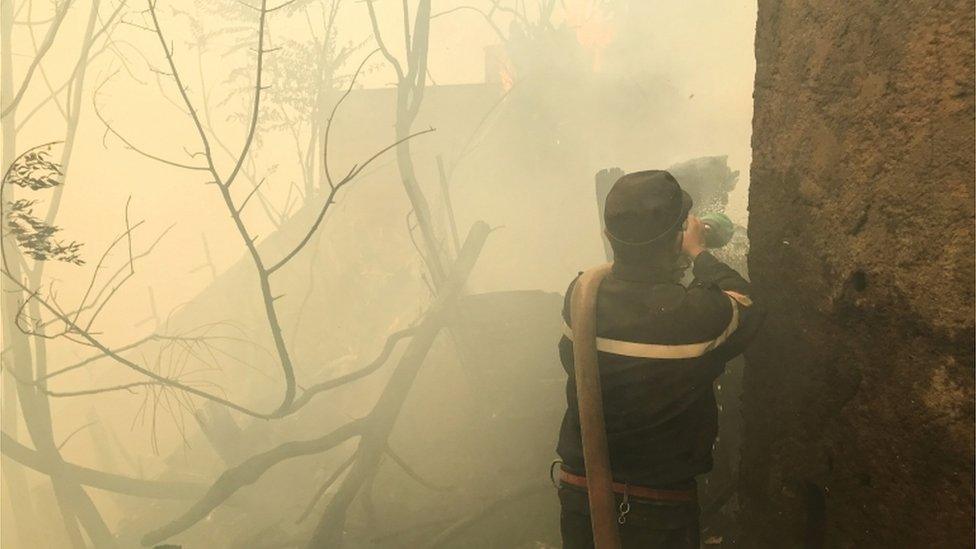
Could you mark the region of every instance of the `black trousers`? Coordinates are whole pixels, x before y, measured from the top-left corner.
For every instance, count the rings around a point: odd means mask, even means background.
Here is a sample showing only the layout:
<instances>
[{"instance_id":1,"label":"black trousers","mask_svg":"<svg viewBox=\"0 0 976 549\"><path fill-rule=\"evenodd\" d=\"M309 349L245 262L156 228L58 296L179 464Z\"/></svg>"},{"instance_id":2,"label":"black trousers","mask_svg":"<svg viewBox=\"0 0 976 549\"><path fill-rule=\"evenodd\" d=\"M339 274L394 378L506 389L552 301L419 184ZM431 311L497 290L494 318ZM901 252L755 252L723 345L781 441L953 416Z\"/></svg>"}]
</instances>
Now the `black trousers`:
<instances>
[{"instance_id":1,"label":"black trousers","mask_svg":"<svg viewBox=\"0 0 976 549\"><path fill-rule=\"evenodd\" d=\"M630 498L630 512L625 515L625 523L619 526L623 549L700 549L699 510L697 502L685 502L681 503L640 501ZM594 548L587 496L584 490L571 486L561 486L559 490L561 509L561 532L564 549L590 549ZM622 502L619 495L616 503Z\"/></svg>"}]
</instances>

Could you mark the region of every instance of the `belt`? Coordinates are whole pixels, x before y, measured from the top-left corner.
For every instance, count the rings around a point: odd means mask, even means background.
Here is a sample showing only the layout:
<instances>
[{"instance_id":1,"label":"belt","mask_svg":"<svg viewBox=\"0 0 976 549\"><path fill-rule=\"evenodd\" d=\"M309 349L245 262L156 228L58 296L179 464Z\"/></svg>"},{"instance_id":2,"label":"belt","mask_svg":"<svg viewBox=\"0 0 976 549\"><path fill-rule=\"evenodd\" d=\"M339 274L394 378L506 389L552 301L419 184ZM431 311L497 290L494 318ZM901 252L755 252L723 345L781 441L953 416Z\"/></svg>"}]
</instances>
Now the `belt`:
<instances>
[{"instance_id":1,"label":"belt","mask_svg":"<svg viewBox=\"0 0 976 549\"><path fill-rule=\"evenodd\" d=\"M697 497L697 489L681 490L669 490L657 489L644 486L613 482L612 486L615 493L644 500L653 501L680 502L694 502ZM587 480L585 476L577 475L560 468L559 476L560 482L586 489L587 487Z\"/></svg>"}]
</instances>

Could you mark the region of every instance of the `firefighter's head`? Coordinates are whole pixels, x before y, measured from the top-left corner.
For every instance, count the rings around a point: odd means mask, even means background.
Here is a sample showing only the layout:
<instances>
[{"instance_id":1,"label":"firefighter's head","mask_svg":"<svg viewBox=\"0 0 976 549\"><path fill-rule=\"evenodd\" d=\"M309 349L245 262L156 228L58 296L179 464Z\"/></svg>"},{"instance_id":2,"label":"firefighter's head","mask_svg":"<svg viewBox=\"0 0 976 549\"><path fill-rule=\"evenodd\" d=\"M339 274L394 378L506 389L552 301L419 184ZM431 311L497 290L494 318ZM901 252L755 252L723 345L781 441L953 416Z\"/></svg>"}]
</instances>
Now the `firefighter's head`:
<instances>
[{"instance_id":1,"label":"firefighter's head","mask_svg":"<svg viewBox=\"0 0 976 549\"><path fill-rule=\"evenodd\" d=\"M680 257L682 229L692 205L692 199L679 185L676 179L665 170L649 170L627 174L618 179L607 195L604 212L606 234L614 252L615 261L624 263L661 264L674 262Z\"/></svg>"}]
</instances>

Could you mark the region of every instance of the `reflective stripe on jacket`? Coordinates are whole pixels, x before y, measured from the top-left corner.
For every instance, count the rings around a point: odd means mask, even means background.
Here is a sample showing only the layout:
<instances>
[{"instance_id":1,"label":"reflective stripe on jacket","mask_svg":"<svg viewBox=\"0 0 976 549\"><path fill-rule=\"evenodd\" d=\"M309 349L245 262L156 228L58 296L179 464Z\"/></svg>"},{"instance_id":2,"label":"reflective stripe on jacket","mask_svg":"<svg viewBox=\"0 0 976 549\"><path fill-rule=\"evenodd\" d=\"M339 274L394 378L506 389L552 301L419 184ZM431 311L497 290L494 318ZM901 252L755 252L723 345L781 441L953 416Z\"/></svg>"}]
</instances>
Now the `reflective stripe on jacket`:
<instances>
[{"instance_id":1,"label":"reflective stripe on jacket","mask_svg":"<svg viewBox=\"0 0 976 549\"><path fill-rule=\"evenodd\" d=\"M711 469L711 450L717 431L717 410L712 385L730 359L741 353L756 332L764 313L751 299L749 284L741 275L706 251L696 258L693 269L694 281L687 287L673 281L670 272L617 263L600 288L597 307L598 353L611 463L616 481L653 486L665 486L686 480ZM560 358L568 376L566 392L568 406L561 428L557 450L567 469L582 474L583 468L576 399L568 296L562 312L567 331L559 343ZM565 295L571 294L575 280Z\"/></svg>"}]
</instances>

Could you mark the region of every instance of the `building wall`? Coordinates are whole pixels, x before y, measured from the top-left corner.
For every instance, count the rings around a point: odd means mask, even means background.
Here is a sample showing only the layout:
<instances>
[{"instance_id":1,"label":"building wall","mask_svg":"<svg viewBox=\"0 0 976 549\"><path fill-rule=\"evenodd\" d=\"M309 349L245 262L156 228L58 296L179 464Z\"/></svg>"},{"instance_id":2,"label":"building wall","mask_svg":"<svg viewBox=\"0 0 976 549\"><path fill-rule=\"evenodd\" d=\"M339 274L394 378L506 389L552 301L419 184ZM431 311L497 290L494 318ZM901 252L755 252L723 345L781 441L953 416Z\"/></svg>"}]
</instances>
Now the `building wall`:
<instances>
[{"instance_id":1,"label":"building wall","mask_svg":"<svg viewBox=\"0 0 976 549\"><path fill-rule=\"evenodd\" d=\"M749 232L751 243L749 268L758 295L771 310L763 335L749 352L744 392L745 445L742 460L744 547L970 547L973 539L974 193L974 2L817 2L759 0Z\"/></svg>"}]
</instances>

